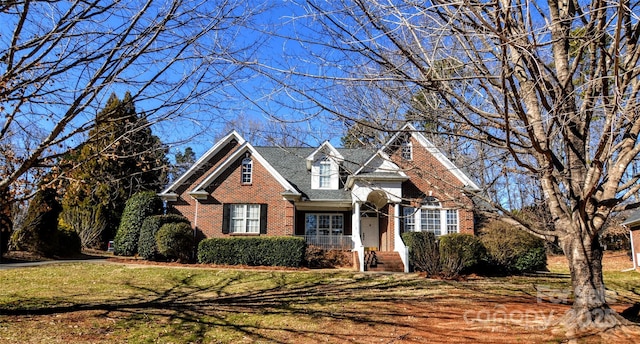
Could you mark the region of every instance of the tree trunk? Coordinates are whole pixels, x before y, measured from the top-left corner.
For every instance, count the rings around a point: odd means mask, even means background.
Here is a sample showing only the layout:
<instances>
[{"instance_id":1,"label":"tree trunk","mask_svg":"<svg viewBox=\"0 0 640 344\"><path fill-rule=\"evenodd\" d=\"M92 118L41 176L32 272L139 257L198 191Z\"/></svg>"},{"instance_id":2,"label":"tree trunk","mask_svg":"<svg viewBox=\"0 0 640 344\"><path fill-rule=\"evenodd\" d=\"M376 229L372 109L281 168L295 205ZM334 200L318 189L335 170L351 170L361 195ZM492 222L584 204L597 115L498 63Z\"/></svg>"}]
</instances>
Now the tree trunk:
<instances>
[{"instance_id":1,"label":"tree trunk","mask_svg":"<svg viewBox=\"0 0 640 344\"><path fill-rule=\"evenodd\" d=\"M567 235L561 242L564 253L569 263L573 293L574 297L572 308L561 321L570 333L579 333L589 331L604 331L621 325L630 324L629 322L610 308L607 302L602 270L602 263L603 251L596 237L592 238L584 233L580 235Z\"/></svg>"}]
</instances>

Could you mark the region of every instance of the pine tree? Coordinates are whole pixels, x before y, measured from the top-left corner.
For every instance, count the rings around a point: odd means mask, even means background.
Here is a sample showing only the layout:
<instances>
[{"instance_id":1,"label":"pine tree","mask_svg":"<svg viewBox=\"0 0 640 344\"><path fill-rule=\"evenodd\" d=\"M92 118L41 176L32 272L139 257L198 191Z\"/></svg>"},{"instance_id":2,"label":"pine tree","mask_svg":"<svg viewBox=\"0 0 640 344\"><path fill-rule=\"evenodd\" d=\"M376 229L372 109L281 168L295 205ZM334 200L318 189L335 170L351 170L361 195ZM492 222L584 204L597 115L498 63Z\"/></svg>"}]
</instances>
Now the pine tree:
<instances>
[{"instance_id":1,"label":"pine tree","mask_svg":"<svg viewBox=\"0 0 640 344\"><path fill-rule=\"evenodd\" d=\"M183 153L179 151L175 155L175 165L172 166L170 170L171 179L175 180L187 171L196 161L196 157L195 153L191 147L186 147Z\"/></svg>"},{"instance_id":2,"label":"pine tree","mask_svg":"<svg viewBox=\"0 0 640 344\"><path fill-rule=\"evenodd\" d=\"M107 224L89 229L85 225L66 223L77 231L94 230L103 232L92 242L83 242L83 246L88 247L103 246L109 240L113 238L120 221L126 200L139 191L159 191L166 182L167 169L166 148L157 137L153 135L148 121L144 117L137 114L131 95L127 92L122 100L112 93L103 110L97 114L95 127L90 131L88 139L78 150L67 155L63 163L68 182L63 200L63 219L68 222L77 217L73 213L93 212L102 218L95 222ZM83 235L79 233L82 238L95 238L95 235Z\"/></svg>"}]
</instances>

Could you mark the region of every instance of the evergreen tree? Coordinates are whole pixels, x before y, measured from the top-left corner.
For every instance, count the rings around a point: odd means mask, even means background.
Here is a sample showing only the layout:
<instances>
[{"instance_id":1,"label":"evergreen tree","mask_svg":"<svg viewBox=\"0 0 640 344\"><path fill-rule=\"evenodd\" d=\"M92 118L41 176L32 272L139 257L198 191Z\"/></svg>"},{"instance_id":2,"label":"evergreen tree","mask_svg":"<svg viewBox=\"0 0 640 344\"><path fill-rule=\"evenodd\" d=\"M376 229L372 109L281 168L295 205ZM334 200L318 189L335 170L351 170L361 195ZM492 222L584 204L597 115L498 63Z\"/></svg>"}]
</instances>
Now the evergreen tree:
<instances>
[{"instance_id":1,"label":"evergreen tree","mask_svg":"<svg viewBox=\"0 0 640 344\"><path fill-rule=\"evenodd\" d=\"M97 229L74 223L66 223L80 233L80 238L91 238L95 235L82 235L81 230L101 230L100 240L89 242L83 242L83 246L104 246L105 242L113 238L120 221L126 200L139 191L159 191L166 182L167 167L166 148L157 137L153 135L148 121L137 113L130 94L127 92L122 100L112 93L103 110L97 114L94 128L90 131L88 139L78 150L67 155L63 164L68 182L63 200L64 213L87 212L95 214L100 217L97 222L107 224ZM65 220L78 217L62 215Z\"/></svg>"},{"instance_id":2,"label":"evergreen tree","mask_svg":"<svg viewBox=\"0 0 640 344\"><path fill-rule=\"evenodd\" d=\"M176 179L187 171L196 161L196 157L195 153L191 147L186 147L184 152L177 152L175 155L175 164L171 168L170 174L171 176L171 181Z\"/></svg>"}]
</instances>

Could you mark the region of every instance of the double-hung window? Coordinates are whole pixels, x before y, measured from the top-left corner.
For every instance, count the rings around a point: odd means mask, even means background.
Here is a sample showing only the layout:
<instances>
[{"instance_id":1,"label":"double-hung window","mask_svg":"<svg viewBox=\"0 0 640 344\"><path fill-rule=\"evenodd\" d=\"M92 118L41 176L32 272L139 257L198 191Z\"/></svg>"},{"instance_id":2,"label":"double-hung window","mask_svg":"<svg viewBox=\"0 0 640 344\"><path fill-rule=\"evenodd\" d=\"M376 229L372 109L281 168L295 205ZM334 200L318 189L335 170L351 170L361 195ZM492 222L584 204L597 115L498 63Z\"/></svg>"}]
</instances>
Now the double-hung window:
<instances>
[{"instance_id":1,"label":"double-hung window","mask_svg":"<svg viewBox=\"0 0 640 344\"><path fill-rule=\"evenodd\" d=\"M416 211L417 209L409 207L404 207L403 210L404 230L407 231L415 231L415 217Z\"/></svg>"},{"instance_id":2,"label":"double-hung window","mask_svg":"<svg viewBox=\"0 0 640 344\"><path fill-rule=\"evenodd\" d=\"M458 218L458 214L457 210L451 209L447 209L446 212L446 226L447 234L457 233L458 231L458 225L459 223Z\"/></svg>"},{"instance_id":3,"label":"double-hung window","mask_svg":"<svg viewBox=\"0 0 640 344\"><path fill-rule=\"evenodd\" d=\"M318 172L318 184L319 188L331 188L331 162L328 157L324 157L320 162Z\"/></svg>"},{"instance_id":4,"label":"double-hung window","mask_svg":"<svg viewBox=\"0 0 640 344\"><path fill-rule=\"evenodd\" d=\"M260 204L230 204L229 233L260 233Z\"/></svg>"}]
</instances>

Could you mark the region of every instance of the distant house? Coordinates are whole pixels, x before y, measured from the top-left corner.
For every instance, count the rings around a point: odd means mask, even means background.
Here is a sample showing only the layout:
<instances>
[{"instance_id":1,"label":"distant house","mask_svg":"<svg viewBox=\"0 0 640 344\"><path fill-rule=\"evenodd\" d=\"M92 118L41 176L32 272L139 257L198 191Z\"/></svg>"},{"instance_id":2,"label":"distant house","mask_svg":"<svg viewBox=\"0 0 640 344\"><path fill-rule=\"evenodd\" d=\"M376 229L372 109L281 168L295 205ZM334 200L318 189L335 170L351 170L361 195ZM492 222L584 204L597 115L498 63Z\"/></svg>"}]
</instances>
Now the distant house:
<instances>
[{"instance_id":1,"label":"distant house","mask_svg":"<svg viewBox=\"0 0 640 344\"><path fill-rule=\"evenodd\" d=\"M431 231L438 235L453 233L474 233L473 204L468 194L479 190L475 183L449 160L428 140L411 125L405 125L379 150L336 148L327 141L317 147L256 147L233 131L216 143L187 171L161 193L171 212L179 213L187 217L203 237L218 237L259 235L304 237L310 245L353 251L356 266L360 271L368 270L371 254L376 255L377 262L398 260L395 269L408 272L407 250L400 236L403 231Z\"/></svg>"},{"instance_id":2,"label":"distant house","mask_svg":"<svg viewBox=\"0 0 640 344\"><path fill-rule=\"evenodd\" d=\"M625 227L629 228L630 234L630 239L632 252L632 256L633 264L636 269L640 268L640 210L637 210L629 216L626 221L622 223Z\"/></svg>"}]
</instances>

